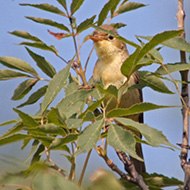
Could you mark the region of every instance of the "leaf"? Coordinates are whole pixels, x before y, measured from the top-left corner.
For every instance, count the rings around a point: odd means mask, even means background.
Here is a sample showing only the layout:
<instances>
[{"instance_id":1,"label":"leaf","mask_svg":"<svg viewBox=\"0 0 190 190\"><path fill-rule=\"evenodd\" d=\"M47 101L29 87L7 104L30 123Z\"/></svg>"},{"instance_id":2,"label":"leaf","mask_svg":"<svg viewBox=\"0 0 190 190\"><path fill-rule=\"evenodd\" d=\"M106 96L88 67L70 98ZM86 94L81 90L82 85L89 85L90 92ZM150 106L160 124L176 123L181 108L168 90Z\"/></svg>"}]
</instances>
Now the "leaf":
<instances>
[{"instance_id":1,"label":"leaf","mask_svg":"<svg viewBox=\"0 0 190 190\"><path fill-rule=\"evenodd\" d=\"M20 120L11 120L9 121L5 121L7 122L0 123L0 127L6 125L12 124L18 122Z\"/></svg>"},{"instance_id":2,"label":"leaf","mask_svg":"<svg viewBox=\"0 0 190 190\"><path fill-rule=\"evenodd\" d=\"M35 53L26 47L27 50L30 55L36 63L41 70L50 77L52 78L56 73L55 68L43 57Z\"/></svg>"},{"instance_id":3,"label":"leaf","mask_svg":"<svg viewBox=\"0 0 190 190\"><path fill-rule=\"evenodd\" d=\"M32 94L31 95L26 102L23 103L16 107L18 108L28 105L34 104L36 102L42 97L43 97L46 92L47 86L46 84L44 87L43 85L43 87L39 89L35 92Z\"/></svg>"},{"instance_id":4,"label":"leaf","mask_svg":"<svg viewBox=\"0 0 190 190\"><path fill-rule=\"evenodd\" d=\"M127 127L138 131L144 136L147 141L149 145L157 147L165 147L162 145L164 145L168 146L164 148L166 148L171 147L177 149L179 149L178 148L170 143L164 134L160 131L149 126L148 125L133 121L133 120L126 118L115 118L116 121Z\"/></svg>"},{"instance_id":5,"label":"leaf","mask_svg":"<svg viewBox=\"0 0 190 190\"><path fill-rule=\"evenodd\" d=\"M190 44L184 39L180 37L175 37L173 38L161 43L162 45L175 49L183 51L190 52ZM152 36L137 36L143 39L150 40L152 39Z\"/></svg>"},{"instance_id":6,"label":"leaf","mask_svg":"<svg viewBox=\"0 0 190 190\"><path fill-rule=\"evenodd\" d=\"M14 30L16 31L10 32L9 33L18 37L19 37L33 41L37 42L37 41L41 42L41 41L38 37L34 36L29 33L25 31L18 31Z\"/></svg>"},{"instance_id":7,"label":"leaf","mask_svg":"<svg viewBox=\"0 0 190 190\"><path fill-rule=\"evenodd\" d=\"M121 67L121 70L122 74L128 77L133 73L133 69L134 69L137 63L136 64L136 59L140 51L138 48L137 48L134 53L129 56L123 63Z\"/></svg>"},{"instance_id":8,"label":"leaf","mask_svg":"<svg viewBox=\"0 0 190 190\"><path fill-rule=\"evenodd\" d=\"M174 94L174 93L170 91L167 87L158 77L151 73L147 71L140 71L139 74L140 74L141 84L143 84L150 87L154 90L162 93Z\"/></svg>"},{"instance_id":9,"label":"leaf","mask_svg":"<svg viewBox=\"0 0 190 190\"><path fill-rule=\"evenodd\" d=\"M59 40L63 38L71 36L70 34L64 33L56 33L52 32L49 30L47 31L57 39Z\"/></svg>"},{"instance_id":10,"label":"leaf","mask_svg":"<svg viewBox=\"0 0 190 190\"><path fill-rule=\"evenodd\" d=\"M96 121L92 124L85 128L83 132L79 135L77 143L79 147L79 150L75 153L77 154L84 153L88 151L94 147L94 146L97 142L101 134L101 130L103 126L103 120L101 119Z\"/></svg>"},{"instance_id":11,"label":"leaf","mask_svg":"<svg viewBox=\"0 0 190 190\"><path fill-rule=\"evenodd\" d=\"M80 119L70 118L66 120L67 127L70 129L76 129L82 126L82 121L84 120Z\"/></svg>"},{"instance_id":12,"label":"leaf","mask_svg":"<svg viewBox=\"0 0 190 190\"><path fill-rule=\"evenodd\" d=\"M70 6L71 14L72 15L79 9L82 4L83 4L84 0L72 0L71 7Z\"/></svg>"},{"instance_id":13,"label":"leaf","mask_svg":"<svg viewBox=\"0 0 190 190\"><path fill-rule=\"evenodd\" d=\"M63 144L68 144L68 143L76 141L78 137L78 134L68 134L68 135L62 138L57 138L50 144L49 149L56 149L60 146L65 145Z\"/></svg>"},{"instance_id":14,"label":"leaf","mask_svg":"<svg viewBox=\"0 0 190 190\"><path fill-rule=\"evenodd\" d=\"M61 70L55 75L54 76L51 81L50 81L44 98L42 103L41 108L42 113L44 113L45 112L47 108L50 104L55 98L62 89L63 88L65 87L67 83L67 79L69 75L69 73L71 66L72 61L70 61L70 62L66 67Z\"/></svg>"},{"instance_id":15,"label":"leaf","mask_svg":"<svg viewBox=\"0 0 190 190\"><path fill-rule=\"evenodd\" d=\"M7 70L0 70L0 80L7 80L15 78L27 77L31 77L30 76L19 72L14 72L16 71L5 69Z\"/></svg>"},{"instance_id":16,"label":"leaf","mask_svg":"<svg viewBox=\"0 0 190 190\"><path fill-rule=\"evenodd\" d=\"M55 27L59 29L64 30L68 32L70 32L70 30L64 25L56 22L49 19L39 18L35 17L31 17L27 16L26 18L38 23L49 25Z\"/></svg>"},{"instance_id":17,"label":"leaf","mask_svg":"<svg viewBox=\"0 0 190 190\"><path fill-rule=\"evenodd\" d=\"M158 45L170 39L180 35L183 31L183 30L173 30L169 31L166 31L158 34L153 37L149 42L144 45L140 51L136 60L136 63L138 63L147 53Z\"/></svg>"},{"instance_id":18,"label":"leaf","mask_svg":"<svg viewBox=\"0 0 190 190\"><path fill-rule=\"evenodd\" d=\"M108 131L108 144L113 147L113 148L127 153L134 158L136 158L138 160L143 161L136 153L135 148L136 142L134 137L130 131L125 130L121 127L120 126L111 124Z\"/></svg>"},{"instance_id":19,"label":"leaf","mask_svg":"<svg viewBox=\"0 0 190 190\"><path fill-rule=\"evenodd\" d=\"M57 0L65 9L66 11L67 9L66 0Z\"/></svg>"},{"instance_id":20,"label":"leaf","mask_svg":"<svg viewBox=\"0 0 190 190\"><path fill-rule=\"evenodd\" d=\"M0 137L6 137L10 135L12 135L22 130L23 130L23 123L20 122L15 125L5 133Z\"/></svg>"},{"instance_id":21,"label":"leaf","mask_svg":"<svg viewBox=\"0 0 190 190\"><path fill-rule=\"evenodd\" d=\"M114 3L111 9L111 17L113 17L113 14L116 8L120 2L120 0L116 0L112 2Z\"/></svg>"},{"instance_id":22,"label":"leaf","mask_svg":"<svg viewBox=\"0 0 190 190\"><path fill-rule=\"evenodd\" d=\"M0 63L3 65L12 69L14 69L26 72L31 74L37 77L38 77L38 75L36 71L35 72L34 68L31 67L30 64L29 64L26 62L22 60L17 58L11 57L5 56L7 57L0 57Z\"/></svg>"},{"instance_id":23,"label":"leaf","mask_svg":"<svg viewBox=\"0 0 190 190\"><path fill-rule=\"evenodd\" d=\"M32 88L36 83L38 80L36 79L28 79L23 82L19 84L19 85L15 90L13 95L11 99L14 100L18 100L23 98Z\"/></svg>"},{"instance_id":24,"label":"leaf","mask_svg":"<svg viewBox=\"0 0 190 190\"><path fill-rule=\"evenodd\" d=\"M115 0L109 0L104 6L101 11L98 17L98 26L102 25L106 18L109 12L113 7L115 5L114 1L115 3Z\"/></svg>"},{"instance_id":25,"label":"leaf","mask_svg":"<svg viewBox=\"0 0 190 190\"><path fill-rule=\"evenodd\" d=\"M0 138L0 146L2 146L12 143L23 140L29 138L28 135L24 134L14 134L8 137L2 138Z\"/></svg>"},{"instance_id":26,"label":"leaf","mask_svg":"<svg viewBox=\"0 0 190 190\"><path fill-rule=\"evenodd\" d=\"M161 65L156 71L155 74L164 75L168 74L168 72L170 73L177 71L179 71L190 70L190 64L177 62L178 63L175 63L171 64L173 63L164 64L165 68L169 71L167 72Z\"/></svg>"},{"instance_id":27,"label":"leaf","mask_svg":"<svg viewBox=\"0 0 190 190\"><path fill-rule=\"evenodd\" d=\"M41 154L45 149L44 145L40 144L40 145L37 150L33 156L32 160L31 161L31 165L34 164L34 163L39 161L41 157Z\"/></svg>"},{"instance_id":28,"label":"leaf","mask_svg":"<svg viewBox=\"0 0 190 190\"><path fill-rule=\"evenodd\" d=\"M21 119L22 119L23 123L26 127L33 128L37 127L39 124L35 121L36 120L32 118L32 117L25 113L17 109L13 108L14 111L18 114Z\"/></svg>"},{"instance_id":29,"label":"leaf","mask_svg":"<svg viewBox=\"0 0 190 190\"><path fill-rule=\"evenodd\" d=\"M64 12L61 11L61 10L54 6L46 3L42 4L26 4L22 3L19 5L24 6L29 6L33 7L46 11L50 12L64 16L66 16Z\"/></svg>"},{"instance_id":30,"label":"leaf","mask_svg":"<svg viewBox=\"0 0 190 190\"><path fill-rule=\"evenodd\" d=\"M27 42L22 42L18 44L20 45L24 45L32 47L37 48L44 50L50 51L56 54L57 56L58 52L55 48L54 46L49 46L43 42L41 41L39 42L33 42L35 43Z\"/></svg>"},{"instance_id":31,"label":"leaf","mask_svg":"<svg viewBox=\"0 0 190 190\"><path fill-rule=\"evenodd\" d=\"M112 26L116 29L118 29L126 26L126 24L122 23L111 23Z\"/></svg>"},{"instance_id":32,"label":"leaf","mask_svg":"<svg viewBox=\"0 0 190 190\"><path fill-rule=\"evenodd\" d=\"M125 116L141 113L147 111L156 110L154 109L169 108L174 106L170 106L158 105L150 103L145 102L143 103L139 103L135 104L129 108L116 108L112 110L107 113L107 117Z\"/></svg>"},{"instance_id":33,"label":"leaf","mask_svg":"<svg viewBox=\"0 0 190 190\"><path fill-rule=\"evenodd\" d=\"M88 28L92 25L94 20L96 16L97 15L92 16L91 18L87 19L81 23L79 25L77 28L77 33L80 33Z\"/></svg>"},{"instance_id":34,"label":"leaf","mask_svg":"<svg viewBox=\"0 0 190 190\"><path fill-rule=\"evenodd\" d=\"M124 13L130 11L140 8L145 6L147 5L139 3L131 2L127 2L129 3L122 4L118 9L116 12L118 14Z\"/></svg>"},{"instance_id":35,"label":"leaf","mask_svg":"<svg viewBox=\"0 0 190 190\"><path fill-rule=\"evenodd\" d=\"M92 90L79 90L67 96L59 102L56 108L58 108L60 112L64 113L64 114L67 118L71 117L71 116L76 113L79 114L83 111L84 102L85 104L86 100L90 95L93 96L94 91L95 93L94 89Z\"/></svg>"}]
</instances>

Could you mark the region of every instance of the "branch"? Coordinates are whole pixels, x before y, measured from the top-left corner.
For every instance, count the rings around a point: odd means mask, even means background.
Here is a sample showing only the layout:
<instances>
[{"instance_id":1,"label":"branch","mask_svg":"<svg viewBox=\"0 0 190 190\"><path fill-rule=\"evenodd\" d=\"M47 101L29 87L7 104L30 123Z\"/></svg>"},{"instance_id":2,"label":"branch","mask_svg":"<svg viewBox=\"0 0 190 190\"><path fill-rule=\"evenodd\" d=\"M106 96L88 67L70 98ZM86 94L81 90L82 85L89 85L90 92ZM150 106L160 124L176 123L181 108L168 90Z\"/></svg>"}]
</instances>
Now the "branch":
<instances>
[{"instance_id":1,"label":"branch","mask_svg":"<svg viewBox=\"0 0 190 190\"><path fill-rule=\"evenodd\" d=\"M130 174L128 175L122 172L112 160L110 160L101 147L95 147L96 150L100 157L102 157L110 169L115 172L122 178L137 185L143 190L149 190L145 183L144 182L143 177L136 172L134 164L131 162L125 154L125 153L120 151L116 151L121 161L127 164L123 164L125 165L125 170Z\"/></svg>"},{"instance_id":2,"label":"branch","mask_svg":"<svg viewBox=\"0 0 190 190\"><path fill-rule=\"evenodd\" d=\"M188 111L189 113L189 107L187 110L184 106L182 110L183 120L183 127L182 146L181 145L182 149L180 156L181 162L181 166L185 174L185 178L184 187L185 190L190 190L190 162L187 162L188 153L189 139L189 116ZM185 14L183 4L184 3L183 0L178 0L178 10L177 14L178 28L179 30L183 29L184 31L184 24ZM184 84L183 82L182 86L182 90L181 95L187 107L189 104L188 83ZM182 81L188 82L188 70L181 72ZM180 51L180 56L181 62L187 63L186 62L186 55L184 51ZM185 30L181 35L180 37L185 39Z\"/></svg>"}]
</instances>

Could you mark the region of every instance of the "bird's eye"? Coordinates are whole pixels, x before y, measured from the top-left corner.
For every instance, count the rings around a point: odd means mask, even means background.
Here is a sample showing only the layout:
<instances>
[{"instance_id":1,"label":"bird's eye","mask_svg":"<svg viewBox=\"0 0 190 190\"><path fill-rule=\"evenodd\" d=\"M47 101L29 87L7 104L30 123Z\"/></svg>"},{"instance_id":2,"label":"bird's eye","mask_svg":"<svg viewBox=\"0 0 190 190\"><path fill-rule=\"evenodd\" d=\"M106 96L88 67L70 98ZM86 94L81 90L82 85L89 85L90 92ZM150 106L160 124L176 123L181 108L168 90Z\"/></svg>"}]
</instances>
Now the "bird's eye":
<instances>
[{"instance_id":1,"label":"bird's eye","mask_svg":"<svg viewBox=\"0 0 190 190\"><path fill-rule=\"evenodd\" d=\"M108 38L111 40L115 38L111 35L110 34Z\"/></svg>"}]
</instances>

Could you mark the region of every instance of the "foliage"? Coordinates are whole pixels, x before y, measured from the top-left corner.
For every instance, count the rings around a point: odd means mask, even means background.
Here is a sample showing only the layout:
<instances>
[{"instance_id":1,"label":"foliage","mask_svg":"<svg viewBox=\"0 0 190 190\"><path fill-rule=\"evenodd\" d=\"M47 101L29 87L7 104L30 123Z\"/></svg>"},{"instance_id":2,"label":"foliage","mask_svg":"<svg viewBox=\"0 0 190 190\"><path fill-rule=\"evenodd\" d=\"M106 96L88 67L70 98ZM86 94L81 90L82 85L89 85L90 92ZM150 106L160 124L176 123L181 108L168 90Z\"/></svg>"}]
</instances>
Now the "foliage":
<instances>
[{"instance_id":1,"label":"foliage","mask_svg":"<svg viewBox=\"0 0 190 190\"><path fill-rule=\"evenodd\" d=\"M162 132L147 125L138 123L126 118L121 118L121 116L131 115L157 109L172 107L168 105L157 105L147 102L136 104L127 109L116 108L105 114L104 108L109 105L109 100L102 110L100 106L107 96L119 98L123 92L123 88L129 89L149 87L160 93L173 94L161 79L170 80L162 76L172 72L190 69L190 65L183 63L173 63L163 64L163 58L159 51L155 48L161 44L172 48L190 52L190 47L187 42L177 37L184 31L165 31L152 37L137 36L140 45L121 36L114 36L137 49L125 61L122 66L121 71L125 76L129 77L133 72L138 70L143 67L153 64L157 64L160 66L156 72L143 71L139 72L143 83L132 86L124 86L119 89L110 86L106 91L101 84L91 85L91 81L87 82L85 76L88 60L85 65L81 62L79 53L76 38L84 31L91 27L101 30L98 26L104 23L108 17L110 22L116 16L145 6L144 4L118 0L109 0L101 10L97 19L96 15L84 20L78 25L74 16L76 12L80 10L81 5L86 2L83 0L73 0L71 4L67 5L65 0L56 0L64 8L60 9L47 3L41 4L19 4L22 6L29 6L69 18L70 25L66 26L65 24L48 19L27 16L26 18L35 22L51 26L63 30L64 33L55 33L49 32L57 38L72 37L75 45L75 53L72 60L67 61L59 55L56 47L48 45L37 37L25 31L14 31L9 33L26 40L19 44L25 46L28 53L43 73L47 75L47 79L42 78L34 68L28 63L15 57L0 57L0 63L9 69L0 70L0 80L5 80L17 78L26 78L15 90L11 100L17 100L21 99L31 92L31 88L36 88L35 84L43 82L43 86L28 96L28 100L19 105L18 108L33 104L37 102L42 98L40 111L35 115L31 115L15 108L14 110L18 115L18 119L4 122L0 126L14 124L12 128L0 137L0 144L1 146L19 141L23 141L23 148L32 141L31 151L27 160L31 160L30 166L17 177L23 178L26 174L29 175L35 170L35 175L31 184L31 189L79 189L77 185L66 179L69 178L72 182L75 171L75 161L77 156L82 153L86 152L90 153L93 148L97 149L97 143L100 139L102 142L101 148L106 155L108 146L121 150L133 157L140 159L136 154L135 149L136 142L144 143L154 147L164 147L173 149L177 148L170 143ZM167 186L178 185L182 185L180 181L156 174L145 174L144 178L150 189L160 189ZM110 189L117 186L117 189L123 189L121 185L112 174L102 171L101 175L97 177L89 189L104 189L105 185ZM70 172L67 177L65 170L59 168L51 160L49 155L52 150L61 150L70 163ZM49 51L66 63L64 68L57 72L51 63L44 57L29 49L29 47ZM50 106L62 89L66 94L54 108ZM129 128L140 132L143 136L145 140L141 140L134 134L130 132ZM122 22L112 24L117 28L125 26ZM10 182L2 178L0 182L5 186ZM43 154L47 157L46 161L40 159ZM125 127L118 126L115 122L122 123ZM104 176L109 176L114 179L109 181ZM150 40L146 43L142 43L141 39ZM75 71L76 75L71 74L71 69ZM85 86L81 86L80 76L84 85ZM175 80L171 79L170 81L176 84ZM87 41L85 37L82 45ZM130 187L127 183L125 181L125 186ZM159 179L159 186L157 182L155 179ZM106 126L110 126L108 130ZM102 145L106 142L106 146Z\"/></svg>"}]
</instances>

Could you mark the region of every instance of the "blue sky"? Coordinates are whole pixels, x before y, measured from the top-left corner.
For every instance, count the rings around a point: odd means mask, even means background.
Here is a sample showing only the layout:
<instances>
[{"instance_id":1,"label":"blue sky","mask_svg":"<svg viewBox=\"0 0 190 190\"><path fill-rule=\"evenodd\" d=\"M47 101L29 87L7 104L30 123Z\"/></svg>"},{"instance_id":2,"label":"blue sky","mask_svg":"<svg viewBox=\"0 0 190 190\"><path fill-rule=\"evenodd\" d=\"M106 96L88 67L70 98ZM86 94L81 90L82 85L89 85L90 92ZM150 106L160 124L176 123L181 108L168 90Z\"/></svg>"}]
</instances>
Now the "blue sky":
<instances>
[{"instance_id":1,"label":"blue sky","mask_svg":"<svg viewBox=\"0 0 190 190\"><path fill-rule=\"evenodd\" d=\"M30 16L47 18L61 22L68 26L68 21L64 18L60 16L33 8L19 6L19 3L31 3L31 0L6 0L1 2L0 13L0 56L11 56L19 58L31 63L34 68L38 70L35 64L27 53L24 47L16 45L24 40L8 34L8 31L21 30L25 30L38 37L50 45L55 45L59 51L61 56L68 60L72 58L74 52L73 43L70 39L57 40L47 32L48 29L54 32L62 32L59 30L46 25L41 25L26 19L25 16ZM118 30L119 34L132 41L137 42L135 35L151 36L166 30L173 30L177 29L177 21L176 17L177 9L177 0L133 0L139 2L149 5L138 10L126 13L115 18L112 22L122 22L127 24L127 26ZM152 173L154 172L183 179L183 173L180 164L179 156L180 152L167 149L144 146L145 160L148 172ZM180 108L169 108L171 109L159 110L145 113L145 122L150 126L162 131L173 145L181 141L182 133L182 120ZM1 110L0 119L0 123L16 118L17 115L12 109L28 98L21 101L12 101L10 100L14 90L22 80L17 78L16 80L4 81L0 81L0 104ZM105 0L86 0L79 11L75 15L78 24L94 15L98 15L101 9L106 2ZM157 104L170 105L180 105L179 95L176 93L173 95L167 95L155 92L151 89L145 88L143 92L144 94L144 101L152 102ZM0 154L6 154L18 157L24 161L29 150L20 151L21 144L17 144L4 147L0 147ZM167 48L163 48L161 52L164 58L164 63L173 63L179 61L179 51ZM46 57L49 62L54 65L57 71L66 65L55 57L52 53L34 49L31 50ZM89 171L91 172L100 167L104 166L104 162L93 152L92 159L89 164ZM188 19L190 16L190 2L185 0L186 23L185 21L186 33L186 39L190 42L190 23ZM85 62L90 49L94 44L89 40L84 46L81 53L82 62ZM90 60L87 72L87 78L91 78L94 65L97 58L94 51ZM32 3L48 3L62 8L55 0L33 0ZM38 103L33 106L24 107L22 110L30 113L35 113L39 107ZM85 36L94 30L90 29L80 35L81 41ZM158 66L154 65L143 69L151 71L155 71ZM61 165L62 163L57 153L53 158ZM167 81L167 84L172 91L176 92L175 87ZM9 127L0 127L0 133L5 132ZM179 80L179 74L174 72L173 76ZM128 46L129 53L133 52L133 48ZM80 156L78 161L82 161L84 157ZM5 69L1 64L0 69ZM113 160L117 160L115 156ZM114 152L109 153L114 155ZM44 75L38 71L42 76ZM62 96L60 94L58 98Z\"/></svg>"}]
</instances>

